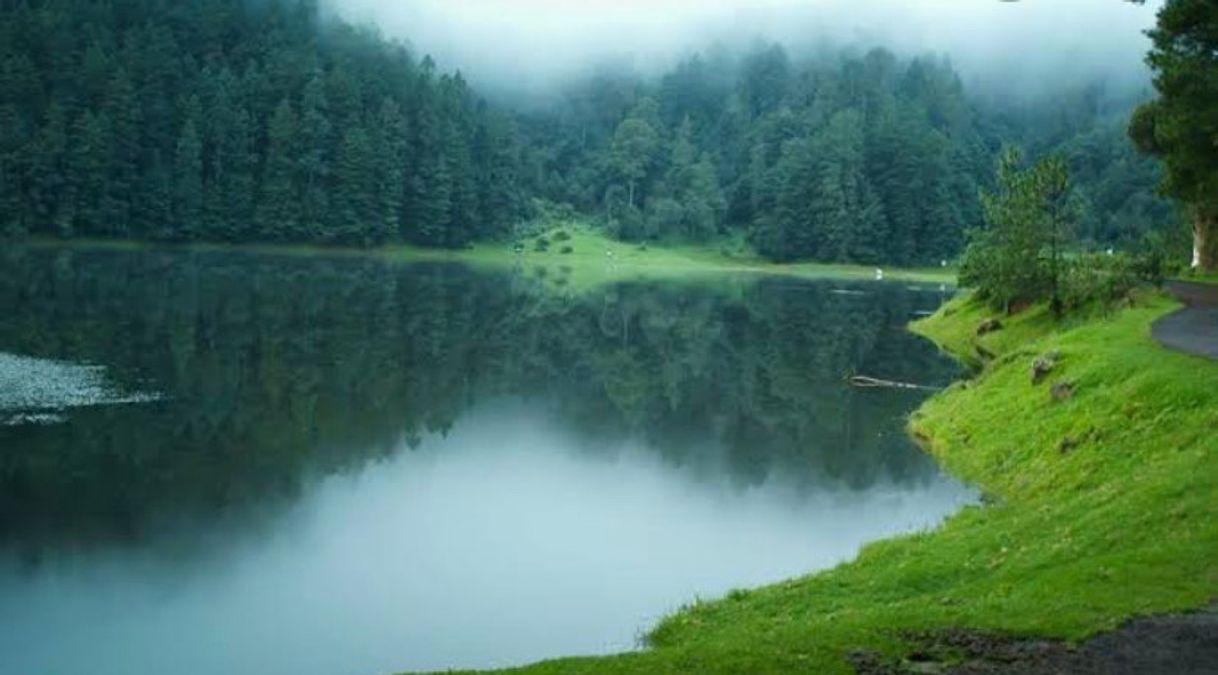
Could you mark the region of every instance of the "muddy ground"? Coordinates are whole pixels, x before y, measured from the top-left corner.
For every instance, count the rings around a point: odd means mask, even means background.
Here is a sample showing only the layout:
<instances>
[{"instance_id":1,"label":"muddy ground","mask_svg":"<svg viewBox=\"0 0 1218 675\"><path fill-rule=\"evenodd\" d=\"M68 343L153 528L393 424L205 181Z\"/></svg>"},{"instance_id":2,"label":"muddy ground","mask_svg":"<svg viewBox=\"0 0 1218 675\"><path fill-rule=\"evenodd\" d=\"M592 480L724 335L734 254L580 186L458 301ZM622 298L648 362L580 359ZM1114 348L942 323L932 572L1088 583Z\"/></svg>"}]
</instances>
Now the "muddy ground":
<instances>
[{"instance_id":1,"label":"muddy ground","mask_svg":"<svg viewBox=\"0 0 1218 675\"><path fill-rule=\"evenodd\" d=\"M1053 640L1020 638L960 629L908 637L918 647L902 659L896 660L865 652L852 653L851 661L860 675L907 675L920 674L977 675L1218 675L1218 608L1218 603L1201 612L1160 616L1133 620L1114 631L1099 635L1079 645Z\"/></svg>"}]
</instances>

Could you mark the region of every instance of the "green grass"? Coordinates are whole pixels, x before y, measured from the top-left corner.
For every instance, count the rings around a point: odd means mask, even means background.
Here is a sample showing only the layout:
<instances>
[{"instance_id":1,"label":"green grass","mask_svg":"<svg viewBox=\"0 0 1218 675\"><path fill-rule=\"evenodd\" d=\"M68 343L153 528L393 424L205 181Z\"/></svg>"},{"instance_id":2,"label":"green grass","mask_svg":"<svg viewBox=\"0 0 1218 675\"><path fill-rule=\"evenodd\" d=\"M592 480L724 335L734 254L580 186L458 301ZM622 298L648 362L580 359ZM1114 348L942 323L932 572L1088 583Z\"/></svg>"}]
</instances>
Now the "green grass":
<instances>
[{"instance_id":1,"label":"green grass","mask_svg":"<svg viewBox=\"0 0 1218 675\"><path fill-rule=\"evenodd\" d=\"M1218 285L1218 272L1204 272L1193 270L1189 270L1175 277L1177 280L1208 284Z\"/></svg>"},{"instance_id":2,"label":"green grass","mask_svg":"<svg viewBox=\"0 0 1218 675\"><path fill-rule=\"evenodd\" d=\"M1218 437L1212 430L1218 405L1218 363L1163 350L1149 339L1150 324L1177 305L1161 295L1147 295L1117 314L1057 325L1041 307L1006 320L1006 329L983 339L996 355L971 382L958 384L927 402L911 419L910 428L949 471L986 491L987 506L968 507L935 530L871 544L854 561L825 572L691 606L663 620L650 634L650 650L611 657L562 659L517 670L526 673L850 673L844 655L858 647L900 655L903 632L960 626L1077 640L1115 626L1131 616L1198 608L1218 595ZM974 328L989 313L965 297L914 328L948 347L971 350ZM1061 363L1046 381L1034 386L1029 379L1032 358L1052 349L1062 353ZM1075 382L1077 394L1065 401L1053 401L1048 388L1059 378Z\"/></svg>"},{"instance_id":3,"label":"green grass","mask_svg":"<svg viewBox=\"0 0 1218 675\"><path fill-rule=\"evenodd\" d=\"M471 249L450 254L454 258L471 264L497 267L520 266L527 269L546 269L545 276L575 290L591 288L604 284L633 279L679 279L701 275L726 273L784 275L805 278L840 278L864 280L875 278L875 266L804 263L779 264L764 260L739 242L723 240L705 244L640 244L624 242L607 237L600 230L581 224L574 223L552 227L545 235L551 243L547 251L535 250L535 237L526 240L524 250L518 254L509 243L478 243ZM955 269L886 269L884 278L902 281L955 284ZM560 231L566 232L571 239L559 242L554 235ZM408 259L417 254L417 250L408 250L402 256ZM562 252L565 247L572 249L569 253Z\"/></svg>"},{"instance_id":4,"label":"green grass","mask_svg":"<svg viewBox=\"0 0 1218 675\"><path fill-rule=\"evenodd\" d=\"M579 223L552 226L545 234L551 242L548 251L535 251L535 237L525 240L524 252L517 253L511 243L480 242L467 249L453 251L405 245L394 245L372 249L336 248L305 245L245 245L195 244L175 245L170 248L194 251L234 251L291 256L330 256L376 258L407 262L446 261L462 263L477 268L508 270L516 268L544 279L549 287L577 292L610 283L640 279L683 279L702 275L747 274L785 275L803 278L875 279L875 266L805 263L777 264L764 260L737 241L722 240L707 244L651 244L646 246L614 240L595 228ZM955 269L905 269L885 268L885 279L901 281L955 284ZM96 240L44 240L31 241L34 245L125 250L162 248L166 245L126 241ZM557 241L554 236L560 230L569 234L569 241ZM563 247L570 247L571 253L562 253Z\"/></svg>"}]
</instances>

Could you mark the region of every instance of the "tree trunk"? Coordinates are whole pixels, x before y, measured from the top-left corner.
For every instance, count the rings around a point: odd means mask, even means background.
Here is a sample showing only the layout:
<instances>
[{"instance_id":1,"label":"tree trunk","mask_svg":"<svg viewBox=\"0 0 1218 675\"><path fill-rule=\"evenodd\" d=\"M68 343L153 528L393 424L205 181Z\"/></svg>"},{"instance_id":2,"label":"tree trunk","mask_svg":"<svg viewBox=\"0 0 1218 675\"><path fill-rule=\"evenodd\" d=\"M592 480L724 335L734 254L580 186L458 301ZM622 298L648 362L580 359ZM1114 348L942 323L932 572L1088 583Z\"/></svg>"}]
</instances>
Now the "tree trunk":
<instances>
[{"instance_id":1,"label":"tree trunk","mask_svg":"<svg viewBox=\"0 0 1218 675\"><path fill-rule=\"evenodd\" d=\"M1193 267L1209 272L1218 271L1218 219L1198 209L1194 217L1193 229L1194 237L1194 244Z\"/></svg>"}]
</instances>

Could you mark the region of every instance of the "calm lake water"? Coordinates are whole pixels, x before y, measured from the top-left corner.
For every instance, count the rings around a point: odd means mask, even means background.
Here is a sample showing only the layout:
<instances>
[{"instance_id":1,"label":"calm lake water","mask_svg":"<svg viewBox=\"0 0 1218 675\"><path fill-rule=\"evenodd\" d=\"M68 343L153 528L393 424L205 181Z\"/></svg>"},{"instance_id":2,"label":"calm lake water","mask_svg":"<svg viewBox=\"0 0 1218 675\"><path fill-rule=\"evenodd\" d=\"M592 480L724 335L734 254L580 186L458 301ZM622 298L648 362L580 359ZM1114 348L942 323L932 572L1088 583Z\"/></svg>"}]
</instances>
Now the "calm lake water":
<instances>
[{"instance_id":1,"label":"calm lake water","mask_svg":"<svg viewBox=\"0 0 1218 675\"><path fill-rule=\"evenodd\" d=\"M415 669L504 666L555 656L628 651L658 618L688 602L821 569L850 558L867 541L935 524L975 496L917 450L903 434L904 418L923 398L916 392L850 389L842 378L853 372L932 385L949 382L957 369L902 326L944 300L939 287L755 278L700 283L630 284L567 295L555 275L474 273L458 266L393 264L359 259L279 258L223 253L65 251L38 249L0 253L0 489L0 672L16 674L220 674L370 675Z\"/></svg>"}]
</instances>

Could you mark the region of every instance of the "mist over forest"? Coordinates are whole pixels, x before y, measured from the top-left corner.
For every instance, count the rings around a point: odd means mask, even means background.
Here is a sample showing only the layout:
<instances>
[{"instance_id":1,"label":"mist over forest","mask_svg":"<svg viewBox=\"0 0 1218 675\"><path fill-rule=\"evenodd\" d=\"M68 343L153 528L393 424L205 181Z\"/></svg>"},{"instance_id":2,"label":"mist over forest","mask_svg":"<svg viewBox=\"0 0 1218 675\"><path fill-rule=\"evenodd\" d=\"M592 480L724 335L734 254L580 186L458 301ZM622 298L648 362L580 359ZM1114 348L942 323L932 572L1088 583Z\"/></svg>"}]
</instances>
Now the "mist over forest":
<instances>
[{"instance_id":1,"label":"mist over forest","mask_svg":"<svg viewBox=\"0 0 1218 675\"><path fill-rule=\"evenodd\" d=\"M996 160L1005 146L1019 146L1029 160L1049 154L1063 155L1071 173L1068 205L1075 235L1083 247L1131 247L1156 230L1179 235L1175 207L1155 194L1160 165L1134 149L1125 132L1132 109L1151 95L1143 55L1155 6L1092 0L1068 3L841 2L563 3L554 0L390 3L365 0L206 0L194 2L47 0L4 5L0 41L0 165L4 231L13 234L219 241L311 242L362 247L401 242L458 249L479 241L523 241L556 224L579 222L627 242L682 242L755 252L771 260L939 265L959 255L968 230L982 225L980 193L992 185Z\"/></svg>"},{"instance_id":2,"label":"mist over forest","mask_svg":"<svg viewBox=\"0 0 1218 675\"><path fill-rule=\"evenodd\" d=\"M1100 83L1123 96L1148 94L1149 76L1143 61L1150 42L1142 32L1153 26L1160 0L1139 5L1112 0L1025 0L1021 2L933 0L925 3L902 0L703 0L586 0L473 0L467 3L438 0L325 0L328 11L354 23L374 26L389 38L406 40L416 52L430 54L449 68L461 70L481 90L515 97L514 103L525 104L528 96L544 97L588 75L607 72L657 78L696 52L745 52L759 43L778 42L797 60L846 49L861 52L881 46L903 57L938 55L948 57L973 94L1009 100L1034 99L1079 86Z\"/></svg>"}]
</instances>

